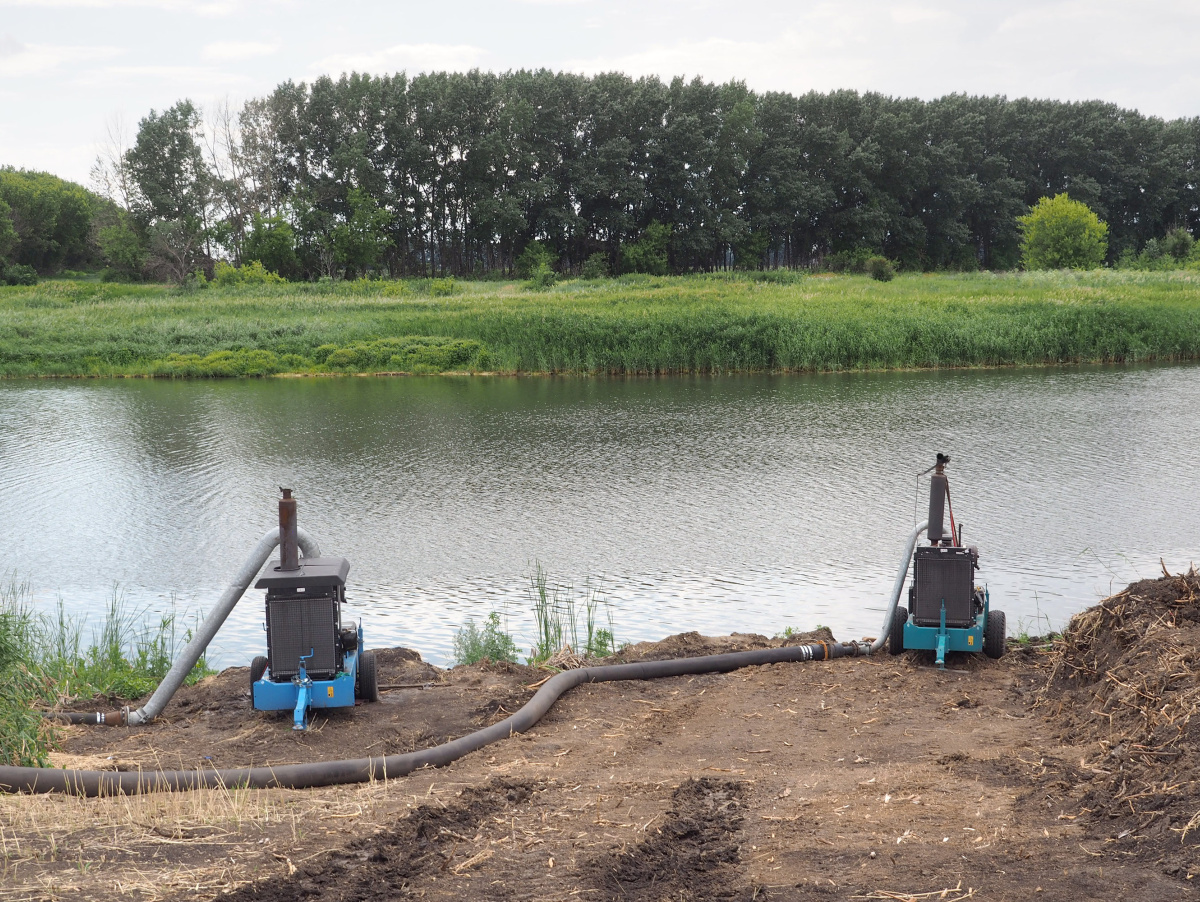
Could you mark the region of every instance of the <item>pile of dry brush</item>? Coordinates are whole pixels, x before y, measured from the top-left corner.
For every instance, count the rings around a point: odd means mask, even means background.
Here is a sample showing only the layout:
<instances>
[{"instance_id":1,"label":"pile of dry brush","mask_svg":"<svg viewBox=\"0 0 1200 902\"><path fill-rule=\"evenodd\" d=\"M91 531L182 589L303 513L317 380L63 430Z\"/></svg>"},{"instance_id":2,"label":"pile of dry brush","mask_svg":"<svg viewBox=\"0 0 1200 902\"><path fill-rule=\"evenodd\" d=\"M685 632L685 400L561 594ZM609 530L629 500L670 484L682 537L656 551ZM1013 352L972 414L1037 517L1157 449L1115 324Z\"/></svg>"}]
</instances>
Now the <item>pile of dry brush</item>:
<instances>
[{"instance_id":1,"label":"pile of dry brush","mask_svg":"<svg viewBox=\"0 0 1200 902\"><path fill-rule=\"evenodd\" d=\"M1163 568L1163 578L1139 581L1073 618L1063 636L1055 643L1053 666L1040 702L1064 728L1066 740L1092 749L1092 756L1079 764L1087 786L1081 799L1083 813L1092 822L1111 820L1116 853L1159 860L1169 873L1195 872L1200 861L1200 740L1200 576L1193 567L1186 574L1172 575Z\"/></svg>"}]
</instances>

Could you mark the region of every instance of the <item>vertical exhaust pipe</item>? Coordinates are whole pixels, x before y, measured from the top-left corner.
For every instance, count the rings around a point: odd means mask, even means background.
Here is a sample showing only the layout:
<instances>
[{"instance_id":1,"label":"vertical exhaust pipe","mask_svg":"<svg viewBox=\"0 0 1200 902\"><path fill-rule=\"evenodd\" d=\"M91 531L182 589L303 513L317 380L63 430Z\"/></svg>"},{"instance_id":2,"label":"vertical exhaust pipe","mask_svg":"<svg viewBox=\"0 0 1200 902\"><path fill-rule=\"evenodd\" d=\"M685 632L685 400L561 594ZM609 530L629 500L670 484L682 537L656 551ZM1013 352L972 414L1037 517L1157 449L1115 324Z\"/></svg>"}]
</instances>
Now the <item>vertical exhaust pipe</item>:
<instances>
[{"instance_id":1,"label":"vertical exhaust pipe","mask_svg":"<svg viewBox=\"0 0 1200 902\"><path fill-rule=\"evenodd\" d=\"M936 545L942 541L945 535L944 528L944 515L948 484L948 480L943 469L950 460L949 456L938 453L935 468L935 473L931 478L927 536L931 544Z\"/></svg>"},{"instance_id":2,"label":"vertical exhaust pipe","mask_svg":"<svg viewBox=\"0 0 1200 902\"><path fill-rule=\"evenodd\" d=\"M279 502L279 526L280 570L286 572L300 569L299 558L297 523L297 500L293 498L291 489L281 487L282 497Z\"/></svg>"}]
</instances>

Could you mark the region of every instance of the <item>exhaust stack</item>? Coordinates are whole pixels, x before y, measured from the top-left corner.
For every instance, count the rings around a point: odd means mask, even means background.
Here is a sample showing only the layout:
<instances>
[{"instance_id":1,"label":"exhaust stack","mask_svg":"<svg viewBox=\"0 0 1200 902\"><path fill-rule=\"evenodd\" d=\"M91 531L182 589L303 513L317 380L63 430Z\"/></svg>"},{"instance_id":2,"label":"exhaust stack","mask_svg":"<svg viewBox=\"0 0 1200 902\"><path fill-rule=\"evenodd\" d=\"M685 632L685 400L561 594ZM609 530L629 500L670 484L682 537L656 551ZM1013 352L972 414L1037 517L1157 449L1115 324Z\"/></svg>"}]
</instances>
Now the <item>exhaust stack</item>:
<instances>
[{"instance_id":1,"label":"exhaust stack","mask_svg":"<svg viewBox=\"0 0 1200 902\"><path fill-rule=\"evenodd\" d=\"M280 563L279 570L285 572L300 570L299 558L297 516L297 500L293 498L291 489L281 487L282 497L279 502L279 533Z\"/></svg>"},{"instance_id":2,"label":"exhaust stack","mask_svg":"<svg viewBox=\"0 0 1200 902\"><path fill-rule=\"evenodd\" d=\"M927 536L931 545L940 545L945 535L944 530L944 516L948 487L948 479L944 471L950 459L948 455L938 453L934 474L931 478ZM951 537L951 544L953 544L955 537Z\"/></svg>"}]
</instances>

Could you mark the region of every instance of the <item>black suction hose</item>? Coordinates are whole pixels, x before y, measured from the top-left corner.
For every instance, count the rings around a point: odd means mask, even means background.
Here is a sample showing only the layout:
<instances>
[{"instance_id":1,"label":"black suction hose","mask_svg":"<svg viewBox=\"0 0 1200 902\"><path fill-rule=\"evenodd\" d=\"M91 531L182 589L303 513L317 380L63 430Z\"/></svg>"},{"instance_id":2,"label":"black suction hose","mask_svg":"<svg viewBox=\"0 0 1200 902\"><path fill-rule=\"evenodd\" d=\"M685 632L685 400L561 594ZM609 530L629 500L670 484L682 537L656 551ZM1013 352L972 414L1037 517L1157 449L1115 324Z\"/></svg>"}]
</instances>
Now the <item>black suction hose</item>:
<instances>
[{"instance_id":1,"label":"black suction hose","mask_svg":"<svg viewBox=\"0 0 1200 902\"><path fill-rule=\"evenodd\" d=\"M550 678L522 708L504 721L432 748L407 754L335 761L221 770L119 772L0 766L0 789L10 792L61 793L96 796L217 787L304 788L356 783L406 775L419 768L444 766L480 748L532 728L565 692L584 683L636 680L731 671L753 665L821 660L869 654L867 645L822 643L651 662L597 666L565 671ZM72 722L97 723L98 714L84 715L89 720Z\"/></svg>"},{"instance_id":2,"label":"black suction hose","mask_svg":"<svg viewBox=\"0 0 1200 902\"><path fill-rule=\"evenodd\" d=\"M58 722L79 725L116 725L124 722L121 710L108 712L49 712L42 715L45 719Z\"/></svg>"}]
</instances>

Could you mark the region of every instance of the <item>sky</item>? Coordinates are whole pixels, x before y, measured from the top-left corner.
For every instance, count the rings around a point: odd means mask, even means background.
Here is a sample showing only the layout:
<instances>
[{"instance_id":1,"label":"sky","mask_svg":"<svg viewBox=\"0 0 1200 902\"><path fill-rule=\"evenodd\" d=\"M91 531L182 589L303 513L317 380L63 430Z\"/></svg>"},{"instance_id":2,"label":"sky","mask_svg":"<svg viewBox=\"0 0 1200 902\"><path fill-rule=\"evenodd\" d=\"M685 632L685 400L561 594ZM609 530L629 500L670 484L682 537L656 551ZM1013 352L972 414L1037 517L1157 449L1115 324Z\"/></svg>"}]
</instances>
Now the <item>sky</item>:
<instances>
[{"instance_id":1,"label":"sky","mask_svg":"<svg viewBox=\"0 0 1200 902\"><path fill-rule=\"evenodd\" d=\"M356 71L376 72L540 68L590 73L618 70L633 75L701 77L713 81L741 80L754 90L798 93L846 88L929 99L951 93L1022 96L1068 100L1100 99L1164 118L1200 116L1200 72L1194 49L1200 45L1200 4L1193 0L946 0L809 2L805 0L459 0L444 2L390 0L0 0L0 164L43 170L87 184L89 170L106 135L115 124L132 136L140 118L186 97L206 107L268 94L279 82Z\"/></svg>"}]
</instances>

